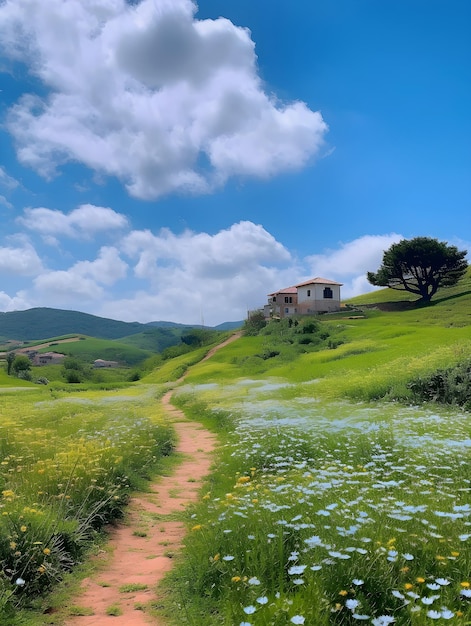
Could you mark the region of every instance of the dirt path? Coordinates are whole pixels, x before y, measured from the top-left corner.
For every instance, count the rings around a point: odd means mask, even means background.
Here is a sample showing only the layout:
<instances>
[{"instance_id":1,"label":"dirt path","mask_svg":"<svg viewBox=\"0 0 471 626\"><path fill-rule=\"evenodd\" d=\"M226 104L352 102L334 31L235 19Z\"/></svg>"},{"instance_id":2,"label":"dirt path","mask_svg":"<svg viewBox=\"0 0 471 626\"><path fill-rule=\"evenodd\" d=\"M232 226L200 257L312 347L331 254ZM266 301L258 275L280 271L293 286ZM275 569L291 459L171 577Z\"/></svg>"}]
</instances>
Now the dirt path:
<instances>
[{"instance_id":1,"label":"dirt path","mask_svg":"<svg viewBox=\"0 0 471 626\"><path fill-rule=\"evenodd\" d=\"M112 553L105 564L91 577L82 582L83 592L70 603L94 614L67 618L65 626L106 626L110 624L117 626L163 626L163 622L148 616L140 607L150 602L158 602L159 592L156 588L159 582L172 567L172 558L181 547L186 528L184 523L173 519L177 513L182 511L197 498L203 480L209 472L212 452L216 444L215 436L198 424L187 420L182 412L171 405L172 389L162 397L162 402L174 425L178 438L176 451L184 455L184 459L171 475L160 478L151 486L149 493L139 494L132 498L127 509L127 523L119 526L112 531L110 538ZM204 360L208 359L219 349L241 336L237 332L227 340L209 351ZM119 614L109 615L110 607L116 607Z\"/></svg>"}]
</instances>

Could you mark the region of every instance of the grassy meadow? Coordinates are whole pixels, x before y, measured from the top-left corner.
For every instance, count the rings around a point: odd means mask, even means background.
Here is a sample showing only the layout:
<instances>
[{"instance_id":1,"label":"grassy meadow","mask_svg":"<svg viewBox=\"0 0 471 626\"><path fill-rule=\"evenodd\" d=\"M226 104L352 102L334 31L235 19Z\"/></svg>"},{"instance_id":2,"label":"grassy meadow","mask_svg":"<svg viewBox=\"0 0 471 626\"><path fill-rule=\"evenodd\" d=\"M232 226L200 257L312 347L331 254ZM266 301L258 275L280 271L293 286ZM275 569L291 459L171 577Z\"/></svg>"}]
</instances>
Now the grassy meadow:
<instances>
[{"instance_id":1,"label":"grassy meadow","mask_svg":"<svg viewBox=\"0 0 471 626\"><path fill-rule=\"evenodd\" d=\"M386 290L353 301L341 313L308 320L272 322L255 336L243 336L203 362L208 346L162 361L139 381L107 392L83 385L66 389L35 385L0 376L0 385L14 385L15 389L0 388L0 561L0 622L10 626L58 624L59 617L42 613L49 602L41 599L83 556L105 522L120 516L131 491L157 470L160 459L172 452L173 434L157 401L162 392L186 373L173 399L190 417L218 433L220 444L211 474L196 505L187 512L188 530L184 552L166 581L165 601L145 609L163 615L169 624L248 626L387 624L422 626L445 623L471 625L471 428L470 424L471 282L469 273L458 288L441 290L430 307L417 307L400 301L396 293ZM428 401L446 398L447 404Z\"/></svg>"},{"instance_id":2,"label":"grassy meadow","mask_svg":"<svg viewBox=\"0 0 471 626\"><path fill-rule=\"evenodd\" d=\"M99 534L104 525L120 517L131 492L144 486L146 480L156 472L164 457L170 454L174 445L173 429L163 420L158 402L158 388L141 385L138 389L130 387L123 391L103 392L88 391L61 393L42 386L30 387L23 390L0 387L0 623L9 625L58 623L42 615L41 597L57 585L66 573L79 563Z\"/></svg>"},{"instance_id":3,"label":"grassy meadow","mask_svg":"<svg viewBox=\"0 0 471 626\"><path fill-rule=\"evenodd\" d=\"M471 349L469 290L462 288L462 294L443 291L430 307L420 308L386 306L390 292L375 293L381 307L351 310L323 318L319 325L305 334L302 320L297 327L285 321L272 323L255 337L245 337L217 353L211 360L193 366L174 400L189 415L219 432L222 443L213 473L198 505L192 510L184 556L168 580L167 616L170 623L239 626L357 624L416 626L438 623L471 624L471 491L470 361ZM467 401L464 406L429 403L414 395L414 381L423 380L467 362Z\"/></svg>"}]
</instances>

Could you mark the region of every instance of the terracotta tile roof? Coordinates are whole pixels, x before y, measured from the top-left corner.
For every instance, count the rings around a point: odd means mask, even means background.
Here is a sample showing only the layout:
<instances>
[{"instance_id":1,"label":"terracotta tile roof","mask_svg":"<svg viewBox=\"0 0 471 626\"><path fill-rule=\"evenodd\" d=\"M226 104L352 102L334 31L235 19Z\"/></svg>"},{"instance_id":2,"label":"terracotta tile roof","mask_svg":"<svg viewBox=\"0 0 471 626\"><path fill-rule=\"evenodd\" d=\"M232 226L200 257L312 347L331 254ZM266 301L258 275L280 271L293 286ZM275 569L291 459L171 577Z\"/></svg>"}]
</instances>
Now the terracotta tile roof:
<instances>
[{"instance_id":1,"label":"terracotta tile roof","mask_svg":"<svg viewBox=\"0 0 471 626\"><path fill-rule=\"evenodd\" d=\"M275 292L268 294L268 296L275 296L281 294L297 294L297 288L296 286L292 286L287 288L281 289Z\"/></svg>"},{"instance_id":2,"label":"terracotta tile roof","mask_svg":"<svg viewBox=\"0 0 471 626\"><path fill-rule=\"evenodd\" d=\"M334 285L341 286L344 284L324 278L318 277L311 279L304 282L300 283L295 286L296 288L298 287L305 286L313 284L319 284Z\"/></svg>"}]
</instances>

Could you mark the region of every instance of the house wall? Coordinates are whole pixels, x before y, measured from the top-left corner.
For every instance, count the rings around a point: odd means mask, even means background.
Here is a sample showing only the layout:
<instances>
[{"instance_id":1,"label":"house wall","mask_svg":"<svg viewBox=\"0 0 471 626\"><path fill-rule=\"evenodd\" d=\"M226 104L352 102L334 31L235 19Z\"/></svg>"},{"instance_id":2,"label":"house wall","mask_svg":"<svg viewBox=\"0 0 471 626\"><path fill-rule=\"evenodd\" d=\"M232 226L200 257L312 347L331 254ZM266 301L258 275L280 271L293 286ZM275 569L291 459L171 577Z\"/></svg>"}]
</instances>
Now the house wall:
<instances>
[{"instance_id":1,"label":"house wall","mask_svg":"<svg viewBox=\"0 0 471 626\"><path fill-rule=\"evenodd\" d=\"M65 355L58 353L38 353L34 358L33 363L38 366L47 365L52 365L61 364L64 359L65 359Z\"/></svg>"},{"instance_id":2,"label":"house wall","mask_svg":"<svg viewBox=\"0 0 471 626\"><path fill-rule=\"evenodd\" d=\"M281 292L268 297L268 304L264 306L264 317L269 318L275 316L282 318L288 316L297 314L297 307L298 297L297 293L289 292L285 293Z\"/></svg>"},{"instance_id":3,"label":"house wall","mask_svg":"<svg viewBox=\"0 0 471 626\"><path fill-rule=\"evenodd\" d=\"M340 309L340 286L336 285L316 284L311 284L298 287L298 313L301 314L336 311ZM326 287L332 289L332 298L324 298L324 290Z\"/></svg>"}]
</instances>

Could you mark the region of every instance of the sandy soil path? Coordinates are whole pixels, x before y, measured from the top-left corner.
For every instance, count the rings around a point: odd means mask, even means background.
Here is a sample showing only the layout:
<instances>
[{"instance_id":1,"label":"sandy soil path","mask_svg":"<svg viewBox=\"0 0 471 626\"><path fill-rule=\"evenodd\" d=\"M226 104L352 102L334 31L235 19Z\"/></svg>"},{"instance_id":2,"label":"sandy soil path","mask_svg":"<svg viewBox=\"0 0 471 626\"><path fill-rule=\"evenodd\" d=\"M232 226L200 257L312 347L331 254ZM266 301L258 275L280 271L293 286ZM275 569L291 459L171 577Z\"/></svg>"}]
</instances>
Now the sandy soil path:
<instances>
[{"instance_id":1,"label":"sandy soil path","mask_svg":"<svg viewBox=\"0 0 471 626\"><path fill-rule=\"evenodd\" d=\"M151 602L158 602L159 594L158 583L172 567L172 558L181 547L186 528L182 522L174 521L175 513L180 512L197 498L203 480L209 472L212 452L216 444L215 436L198 424L187 420L182 412L171 405L172 389L162 397L162 402L174 425L178 438L177 451L184 455L183 461L170 476L159 478L151 487L149 493L139 494L132 498L127 509L127 523L120 525L111 532L110 541L112 552L106 563L96 574L82 582L83 592L70 603L93 611L92 615L68 618L65 626L134 626L164 626L163 622L151 617L138 607ZM209 358L219 349L241 336L237 332L227 340L209 351L205 358ZM142 589L134 591L123 591L124 585L139 585ZM112 606L119 607L120 615L108 615L107 611Z\"/></svg>"}]
</instances>

